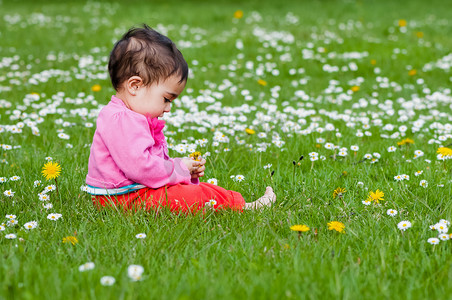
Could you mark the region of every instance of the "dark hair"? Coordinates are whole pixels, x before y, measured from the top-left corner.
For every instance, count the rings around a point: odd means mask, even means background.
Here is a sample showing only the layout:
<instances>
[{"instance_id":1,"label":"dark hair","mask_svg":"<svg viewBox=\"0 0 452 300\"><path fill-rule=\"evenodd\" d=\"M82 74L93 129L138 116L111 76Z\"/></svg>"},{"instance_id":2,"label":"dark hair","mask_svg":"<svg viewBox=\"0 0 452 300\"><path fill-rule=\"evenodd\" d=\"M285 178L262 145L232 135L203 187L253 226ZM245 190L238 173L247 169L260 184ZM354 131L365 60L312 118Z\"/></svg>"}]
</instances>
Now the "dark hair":
<instances>
[{"instance_id":1,"label":"dark hair","mask_svg":"<svg viewBox=\"0 0 452 300\"><path fill-rule=\"evenodd\" d=\"M140 76L143 80L143 84L147 86L159 81L164 80L174 75L180 76L180 83L186 81L188 76L188 66L182 54L171 40L148 26L144 23L142 28L132 28L115 44L113 49L110 54L108 66L111 81L114 88L117 92L121 84L129 78L133 76Z\"/></svg>"}]
</instances>

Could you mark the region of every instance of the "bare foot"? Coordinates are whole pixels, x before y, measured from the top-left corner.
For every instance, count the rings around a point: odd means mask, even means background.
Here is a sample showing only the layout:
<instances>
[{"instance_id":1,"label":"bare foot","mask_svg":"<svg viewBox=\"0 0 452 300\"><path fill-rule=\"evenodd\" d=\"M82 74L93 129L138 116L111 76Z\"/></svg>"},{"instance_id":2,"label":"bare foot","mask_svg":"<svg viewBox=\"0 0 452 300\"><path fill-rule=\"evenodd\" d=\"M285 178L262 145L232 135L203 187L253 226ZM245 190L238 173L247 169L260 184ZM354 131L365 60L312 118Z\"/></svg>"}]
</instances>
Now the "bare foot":
<instances>
[{"instance_id":1,"label":"bare foot","mask_svg":"<svg viewBox=\"0 0 452 300\"><path fill-rule=\"evenodd\" d=\"M245 209L255 209L267 206L271 206L276 200L276 195L273 190L270 186L268 186L265 191L264 195L257 200L253 202L245 204Z\"/></svg>"}]
</instances>

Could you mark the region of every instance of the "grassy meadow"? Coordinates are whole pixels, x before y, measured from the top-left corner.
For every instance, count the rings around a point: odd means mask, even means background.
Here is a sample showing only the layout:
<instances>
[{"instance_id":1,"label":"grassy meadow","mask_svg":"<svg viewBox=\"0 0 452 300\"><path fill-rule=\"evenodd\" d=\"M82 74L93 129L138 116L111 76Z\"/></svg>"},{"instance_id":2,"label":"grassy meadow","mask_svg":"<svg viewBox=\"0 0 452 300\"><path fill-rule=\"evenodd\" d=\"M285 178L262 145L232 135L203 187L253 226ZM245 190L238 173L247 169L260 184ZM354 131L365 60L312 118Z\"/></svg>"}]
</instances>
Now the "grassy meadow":
<instances>
[{"instance_id":1,"label":"grassy meadow","mask_svg":"<svg viewBox=\"0 0 452 300\"><path fill-rule=\"evenodd\" d=\"M441 299L451 298L452 246L448 229L452 216L452 149L452 27L448 1L207 1L0 1L0 299ZM224 188L240 192L248 202L257 199L270 184L278 195L275 206L258 211L212 211L195 215L177 215L164 210L134 213L120 209L96 210L84 188L90 147L98 113L114 93L106 67L113 44L131 27L145 23L171 38L178 46L190 66L190 74L185 91L174 103L165 130L171 157L185 156L200 150L207 161L204 181L215 181ZM46 180L40 172L48 161L57 162L63 170L57 180Z\"/></svg>"}]
</instances>

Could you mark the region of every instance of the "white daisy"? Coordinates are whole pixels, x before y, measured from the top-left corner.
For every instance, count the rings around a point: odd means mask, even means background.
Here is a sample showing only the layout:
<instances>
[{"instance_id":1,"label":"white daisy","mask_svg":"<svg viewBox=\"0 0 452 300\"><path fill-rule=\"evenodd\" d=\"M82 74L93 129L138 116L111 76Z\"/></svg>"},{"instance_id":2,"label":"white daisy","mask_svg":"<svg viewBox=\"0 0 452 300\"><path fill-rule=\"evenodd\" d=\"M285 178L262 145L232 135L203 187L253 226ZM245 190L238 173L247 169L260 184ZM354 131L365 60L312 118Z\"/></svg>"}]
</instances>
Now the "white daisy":
<instances>
[{"instance_id":1,"label":"white daisy","mask_svg":"<svg viewBox=\"0 0 452 300\"><path fill-rule=\"evenodd\" d=\"M6 237L4 238L9 239L15 239L17 236L14 234L8 234L4 236Z\"/></svg>"},{"instance_id":2,"label":"white daisy","mask_svg":"<svg viewBox=\"0 0 452 300\"><path fill-rule=\"evenodd\" d=\"M396 216L398 213L398 211L393 209L388 209L387 211L387 215L392 216Z\"/></svg>"},{"instance_id":3,"label":"white daisy","mask_svg":"<svg viewBox=\"0 0 452 300\"><path fill-rule=\"evenodd\" d=\"M407 221L402 221L398 223L397 227L401 230L403 231L411 227L412 226L411 222Z\"/></svg>"},{"instance_id":4,"label":"white daisy","mask_svg":"<svg viewBox=\"0 0 452 300\"><path fill-rule=\"evenodd\" d=\"M101 285L106 286L112 286L115 282L115 278L111 276L104 276L102 277L101 277L100 281Z\"/></svg>"},{"instance_id":5,"label":"white daisy","mask_svg":"<svg viewBox=\"0 0 452 300\"><path fill-rule=\"evenodd\" d=\"M240 182L244 180L246 178L242 175L236 175L235 177L235 181Z\"/></svg>"},{"instance_id":6,"label":"white daisy","mask_svg":"<svg viewBox=\"0 0 452 300\"><path fill-rule=\"evenodd\" d=\"M218 202L214 199L211 199L209 200L205 203L206 208L207 207L211 207L213 208L217 203Z\"/></svg>"},{"instance_id":7,"label":"white daisy","mask_svg":"<svg viewBox=\"0 0 452 300\"><path fill-rule=\"evenodd\" d=\"M438 237L440 240L445 241L450 239L449 234L443 233L444 234L440 234Z\"/></svg>"},{"instance_id":8,"label":"white daisy","mask_svg":"<svg viewBox=\"0 0 452 300\"><path fill-rule=\"evenodd\" d=\"M431 244L433 245L438 244L439 244L440 240L437 238L430 238L426 241Z\"/></svg>"},{"instance_id":9,"label":"white daisy","mask_svg":"<svg viewBox=\"0 0 452 300\"><path fill-rule=\"evenodd\" d=\"M33 229L37 227L37 222L35 221L31 221L26 223L25 222L24 227L25 229L29 230Z\"/></svg>"},{"instance_id":10,"label":"white daisy","mask_svg":"<svg viewBox=\"0 0 452 300\"><path fill-rule=\"evenodd\" d=\"M394 152L398 149L396 147L392 146L391 146L386 150L389 152Z\"/></svg>"},{"instance_id":11,"label":"white daisy","mask_svg":"<svg viewBox=\"0 0 452 300\"><path fill-rule=\"evenodd\" d=\"M13 197L15 193L16 192L14 192L11 190L5 190L3 194L8 197Z\"/></svg>"},{"instance_id":12,"label":"white daisy","mask_svg":"<svg viewBox=\"0 0 452 300\"><path fill-rule=\"evenodd\" d=\"M57 220L61 217L62 217L62 214L56 213L52 213L48 215L47 218L47 219L56 221Z\"/></svg>"},{"instance_id":13,"label":"white daisy","mask_svg":"<svg viewBox=\"0 0 452 300\"><path fill-rule=\"evenodd\" d=\"M46 203L48 204L43 204L43 208L48 209L46 210L53 208L53 204L51 203Z\"/></svg>"},{"instance_id":14,"label":"white daisy","mask_svg":"<svg viewBox=\"0 0 452 300\"><path fill-rule=\"evenodd\" d=\"M208 181L206 182L214 185L218 185L218 180L214 178L211 178L207 180Z\"/></svg>"},{"instance_id":15,"label":"white daisy","mask_svg":"<svg viewBox=\"0 0 452 300\"><path fill-rule=\"evenodd\" d=\"M136 235L137 240L138 239L142 239L146 238L146 234L144 233L140 233Z\"/></svg>"},{"instance_id":16,"label":"white daisy","mask_svg":"<svg viewBox=\"0 0 452 300\"><path fill-rule=\"evenodd\" d=\"M80 272L82 272L94 269L95 268L95 264L92 262L88 262L84 264L79 266L79 268L78 268Z\"/></svg>"},{"instance_id":17,"label":"white daisy","mask_svg":"<svg viewBox=\"0 0 452 300\"><path fill-rule=\"evenodd\" d=\"M443 223L436 223L433 227L440 233L447 233L448 231L448 227Z\"/></svg>"},{"instance_id":18,"label":"white daisy","mask_svg":"<svg viewBox=\"0 0 452 300\"><path fill-rule=\"evenodd\" d=\"M142 273L144 272L144 268L142 266L138 265L130 265L128 268L128 276L134 281L138 281L142 279Z\"/></svg>"}]
</instances>

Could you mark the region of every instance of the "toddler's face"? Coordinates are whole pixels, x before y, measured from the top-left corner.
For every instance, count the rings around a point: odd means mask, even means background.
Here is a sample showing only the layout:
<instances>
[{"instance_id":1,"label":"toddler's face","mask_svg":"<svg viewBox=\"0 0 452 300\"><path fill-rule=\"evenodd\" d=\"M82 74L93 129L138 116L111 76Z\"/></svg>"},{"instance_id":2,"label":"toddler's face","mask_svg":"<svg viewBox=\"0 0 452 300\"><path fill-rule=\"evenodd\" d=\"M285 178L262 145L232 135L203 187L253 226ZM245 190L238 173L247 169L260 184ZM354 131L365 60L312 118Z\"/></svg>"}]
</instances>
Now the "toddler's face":
<instances>
[{"instance_id":1,"label":"toddler's face","mask_svg":"<svg viewBox=\"0 0 452 300\"><path fill-rule=\"evenodd\" d=\"M146 116L153 118L158 117L162 117L164 113L171 111L171 102L181 94L185 87L186 82L179 83L180 77L178 76L172 76L167 79L158 83L155 83L149 86L141 86L135 89L135 94L128 102L131 110Z\"/></svg>"}]
</instances>

